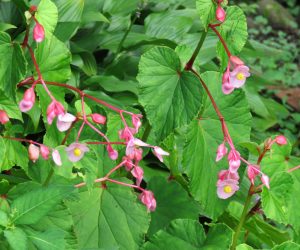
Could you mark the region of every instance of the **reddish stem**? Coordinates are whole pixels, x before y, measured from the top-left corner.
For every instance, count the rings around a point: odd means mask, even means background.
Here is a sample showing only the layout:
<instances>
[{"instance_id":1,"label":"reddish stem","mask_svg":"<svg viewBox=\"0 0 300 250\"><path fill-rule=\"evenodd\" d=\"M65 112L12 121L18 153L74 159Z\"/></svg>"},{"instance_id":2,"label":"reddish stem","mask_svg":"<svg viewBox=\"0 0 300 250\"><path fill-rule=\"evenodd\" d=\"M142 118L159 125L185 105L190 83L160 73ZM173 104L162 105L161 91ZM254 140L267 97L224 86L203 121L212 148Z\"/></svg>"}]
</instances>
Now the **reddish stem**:
<instances>
[{"instance_id":1,"label":"reddish stem","mask_svg":"<svg viewBox=\"0 0 300 250\"><path fill-rule=\"evenodd\" d=\"M86 144L95 145L127 145L127 143L125 142L85 142Z\"/></svg>"},{"instance_id":2,"label":"reddish stem","mask_svg":"<svg viewBox=\"0 0 300 250\"><path fill-rule=\"evenodd\" d=\"M209 25L209 26L215 33L218 37L224 48L229 58L231 57L231 54L225 41L219 32L215 27L217 26L210 24Z\"/></svg>"}]
</instances>

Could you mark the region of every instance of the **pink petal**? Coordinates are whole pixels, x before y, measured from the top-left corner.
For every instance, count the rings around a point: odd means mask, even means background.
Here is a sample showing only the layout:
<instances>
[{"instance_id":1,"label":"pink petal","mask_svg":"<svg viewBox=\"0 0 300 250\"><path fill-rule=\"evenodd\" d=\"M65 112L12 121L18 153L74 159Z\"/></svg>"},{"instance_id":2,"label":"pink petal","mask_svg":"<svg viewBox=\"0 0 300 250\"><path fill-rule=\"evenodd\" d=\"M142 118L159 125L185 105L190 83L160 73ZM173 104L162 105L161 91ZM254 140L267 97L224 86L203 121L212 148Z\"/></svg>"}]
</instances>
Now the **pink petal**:
<instances>
[{"instance_id":1,"label":"pink petal","mask_svg":"<svg viewBox=\"0 0 300 250\"><path fill-rule=\"evenodd\" d=\"M261 180L264 185L269 189L270 189L269 181L269 177L268 176L263 174L261 177Z\"/></svg>"},{"instance_id":2,"label":"pink petal","mask_svg":"<svg viewBox=\"0 0 300 250\"><path fill-rule=\"evenodd\" d=\"M61 158L59 153L58 150L53 150L52 154L52 158L56 165L61 166L62 164Z\"/></svg>"},{"instance_id":3,"label":"pink petal","mask_svg":"<svg viewBox=\"0 0 300 250\"><path fill-rule=\"evenodd\" d=\"M0 123L4 125L5 124L8 122L9 122L9 118L6 112L7 111L1 110L0 111Z\"/></svg>"}]
</instances>

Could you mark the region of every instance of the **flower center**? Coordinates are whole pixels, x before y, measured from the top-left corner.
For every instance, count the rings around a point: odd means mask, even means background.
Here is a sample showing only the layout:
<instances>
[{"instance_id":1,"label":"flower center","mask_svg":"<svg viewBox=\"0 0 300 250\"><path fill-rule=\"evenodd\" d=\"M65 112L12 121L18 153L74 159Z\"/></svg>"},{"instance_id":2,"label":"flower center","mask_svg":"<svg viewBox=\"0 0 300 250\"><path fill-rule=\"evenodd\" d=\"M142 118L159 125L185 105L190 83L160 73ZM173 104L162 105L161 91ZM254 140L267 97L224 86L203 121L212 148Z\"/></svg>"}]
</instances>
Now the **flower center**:
<instances>
[{"instance_id":1,"label":"flower center","mask_svg":"<svg viewBox=\"0 0 300 250\"><path fill-rule=\"evenodd\" d=\"M223 189L225 193L231 193L232 191L232 187L228 185L226 185L226 187L225 185Z\"/></svg>"},{"instance_id":2,"label":"flower center","mask_svg":"<svg viewBox=\"0 0 300 250\"><path fill-rule=\"evenodd\" d=\"M239 80L244 80L245 77L243 73L239 73L236 75L236 79Z\"/></svg>"},{"instance_id":3,"label":"flower center","mask_svg":"<svg viewBox=\"0 0 300 250\"><path fill-rule=\"evenodd\" d=\"M75 148L74 151L73 151L75 156L80 156L81 154L81 150L79 148Z\"/></svg>"}]
</instances>

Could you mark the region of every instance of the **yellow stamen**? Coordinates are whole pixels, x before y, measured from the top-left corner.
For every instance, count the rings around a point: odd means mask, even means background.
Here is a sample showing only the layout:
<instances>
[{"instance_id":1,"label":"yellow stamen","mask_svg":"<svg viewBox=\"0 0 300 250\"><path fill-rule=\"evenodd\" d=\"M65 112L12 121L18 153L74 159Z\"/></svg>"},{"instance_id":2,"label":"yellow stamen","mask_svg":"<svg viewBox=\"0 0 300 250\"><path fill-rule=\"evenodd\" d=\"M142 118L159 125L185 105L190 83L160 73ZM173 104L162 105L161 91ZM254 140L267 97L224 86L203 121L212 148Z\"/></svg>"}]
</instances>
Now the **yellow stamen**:
<instances>
[{"instance_id":1,"label":"yellow stamen","mask_svg":"<svg viewBox=\"0 0 300 250\"><path fill-rule=\"evenodd\" d=\"M244 80L245 77L243 73L239 73L236 75L236 79L239 80Z\"/></svg>"},{"instance_id":2,"label":"yellow stamen","mask_svg":"<svg viewBox=\"0 0 300 250\"><path fill-rule=\"evenodd\" d=\"M73 151L75 156L80 156L81 154L81 150L79 148L75 148L74 151Z\"/></svg>"},{"instance_id":3,"label":"yellow stamen","mask_svg":"<svg viewBox=\"0 0 300 250\"><path fill-rule=\"evenodd\" d=\"M225 185L223 189L225 193L231 193L232 191L232 187L228 185L226 185L226 187Z\"/></svg>"}]
</instances>

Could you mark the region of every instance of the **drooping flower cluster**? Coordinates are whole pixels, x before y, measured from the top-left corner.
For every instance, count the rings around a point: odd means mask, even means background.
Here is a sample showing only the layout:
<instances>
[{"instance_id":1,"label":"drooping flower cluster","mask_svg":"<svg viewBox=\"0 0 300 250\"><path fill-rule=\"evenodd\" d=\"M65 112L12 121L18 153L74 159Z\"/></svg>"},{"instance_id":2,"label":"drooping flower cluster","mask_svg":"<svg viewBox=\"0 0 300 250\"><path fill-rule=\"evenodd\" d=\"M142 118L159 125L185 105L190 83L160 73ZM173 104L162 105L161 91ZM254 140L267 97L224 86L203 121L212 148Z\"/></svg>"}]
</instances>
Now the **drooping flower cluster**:
<instances>
[{"instance_id":1,"label":"drooping flower cluster","mask_svg":"<svg viewBox=\"0 0 300 250\"><path fill-rule=\"evenodd\" d=\"M234 89L239 88L240 88L245 84L246 78L250 76L249 69L248 67L244 65L244 62L237 57L235 56L230 56L228 63L227 68L223 75L222 80L222 90L225 95L232 93ZM229 70L233 69L232 70L232 71Z\"/></svg>"},{"instance_id":2,"label":"drooping flower cluster","mask_svg":"<svg viewBox=\"0 0 300 250\"><path fill-rule=\"evenodd\" d=\"M29 159L35 162L39 159L40 153L42 157L42 158L46 160L50 159L49 158L50 152L50 148L45 145L37 143L34 144L32 143L31 142L28 148L28 153ZM52 151L52 158L56 165L61 166L62 164L61 158L59 153L57 150L53 149L51 149Z\"/></svg>"},{"instance_id":3,"label":"drooping flower cluster","mask_svg":"<svg viewBox=\"0 0 300 250\"><path fill-rule=\"evenodd\" d=\"M251 164L242 158L237 150L235 150L231 142L229 144L231 149L227 157L229 168L228 170L222 170L219 172L217 184L217 193L220 199L226 199L232 196L235 192L239 190L239 177L238 170L241 164L241 160L247 164L247 174L248 178L253 186L255 185L255 180L258 175L263 185L270 189L269 181L269 177L260 170L260 166L256 164ZM287 139L283 135L275 136L275 139L271 139L267 140L264 146L264 150L270 150L272 145L275 143L279 145L279 146L287 144ZM228 151L225 145L225 142L224 142L218 146L216 157L216 161L220 161L224 156L226 156Z\"/></svg>"}]
</instances>

